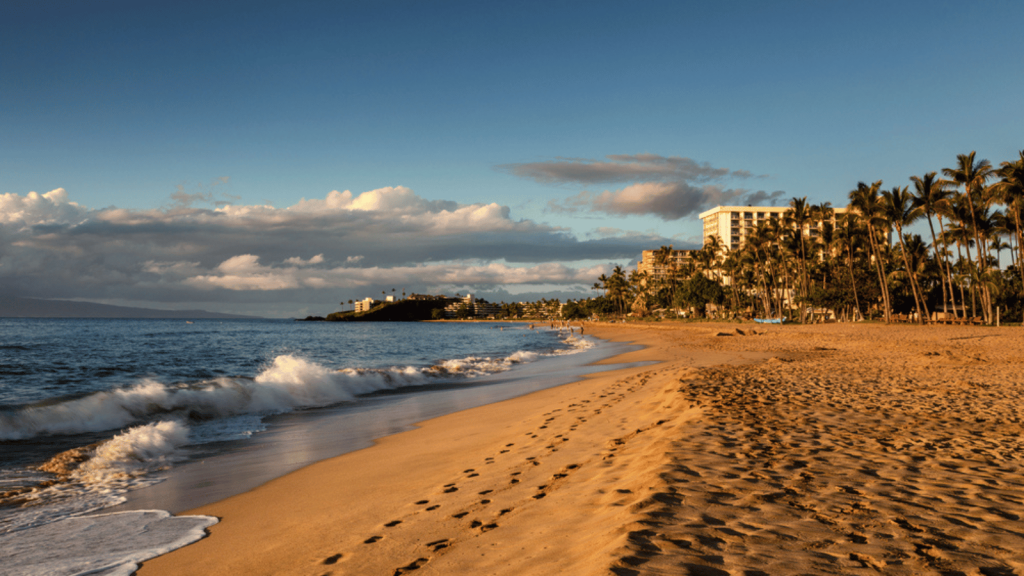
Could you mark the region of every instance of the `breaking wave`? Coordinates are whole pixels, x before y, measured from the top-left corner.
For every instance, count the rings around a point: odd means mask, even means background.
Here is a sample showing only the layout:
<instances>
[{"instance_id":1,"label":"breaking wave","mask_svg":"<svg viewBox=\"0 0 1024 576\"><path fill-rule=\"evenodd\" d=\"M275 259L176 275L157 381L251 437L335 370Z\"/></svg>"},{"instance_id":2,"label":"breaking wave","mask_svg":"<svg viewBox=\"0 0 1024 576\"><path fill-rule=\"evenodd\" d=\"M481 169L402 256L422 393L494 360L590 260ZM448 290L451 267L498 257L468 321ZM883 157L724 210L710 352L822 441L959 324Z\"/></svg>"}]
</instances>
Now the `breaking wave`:
<instances>
[{"instance_id":1,"label":"breaking wave","mask_svg":"<svg viewBox=\"0 0 1024 576\"><path fill-rule=\"evenodd\" d=\"M190 443L189 428L179 420L167 420L133 427L105 441L61 453L33 469L51 474L53 478L35 485L28 484L14 490L0 494L0 535L49 523L58 519L91 512L121 503L126 491L160 481L150 474L168 467L186 456L182 448Z\"/></svg>"},{"instance_id":2,"label":"breaking wave","mask_svg":"<svg viewBox=\"0 0 1024 576\"><path fill-rule=\"evenodd\" d=\"M359 396L379 391L427 384L444 380L468 379L509 370L517 364L532 362L543 356L573 353L593 346L587 339L571 337L563 341L569 348L548 354L521 351L499 358L476 356L441 361L429 367L351 368L335 370L294 355L280 355L254 378L226 377L189 384L167 384L148 378L128 387L93 393L83 397L0 412L0 440L19 440L48 435L65 435L114 430L133 425L161 420L183 423L201 423L233 417L247 430L231 429L234 435L251 433L257 424L250 418L238 418L247 415L262 415L330 405L354 400Z\"/></svg>"}]
</instances>

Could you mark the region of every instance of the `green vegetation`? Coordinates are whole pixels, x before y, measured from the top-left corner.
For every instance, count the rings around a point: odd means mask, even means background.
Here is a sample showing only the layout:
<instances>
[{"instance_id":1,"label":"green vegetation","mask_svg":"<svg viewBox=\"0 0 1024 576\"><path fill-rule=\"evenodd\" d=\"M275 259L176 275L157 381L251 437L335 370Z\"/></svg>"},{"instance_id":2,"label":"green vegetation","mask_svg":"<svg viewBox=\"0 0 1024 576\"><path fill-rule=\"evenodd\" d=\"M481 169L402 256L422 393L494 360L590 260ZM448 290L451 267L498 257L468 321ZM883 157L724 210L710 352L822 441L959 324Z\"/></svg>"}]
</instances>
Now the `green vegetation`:
<instances>
[{"instance_id":1,"label":"green vegetation","mask_svg":"<svg viewBox=\"0 0 1024 576\"><path fill-rule=\"evenodd\" d=\"M804 321L808 309L827 309L846 319L881 318L888 322L915 317L924 323L937 311L944 318L993 324L996 320L1021 322L1024 309L1024 266L1020 255L1024 237L1024 150L1017 160L1002 163L997 170L986 160L976 160L974 152L957 156L954 167L941 169L944 180L934 172L909 178L913 185L882 190L882 182L860 183L849 193L848 211L837 215L829 203L810 205L805 198L792 198L784 218L762 220L738 250L727 251L716 236L707 237L704 248L694 252L690 260L664 277L650 278L635 271L629 275L618 265L610 275L602 275L593 288L603 290L605 303L620 315L645 316L679 307L699 316L709 302L718 305L719 317L781 317ZM905 233L906 228L922 218L928 220L930 243L919 235ZM670 263L671 245L655 252L656 265ZM1011 265L1001 270L999 256L1008 249Z\"/></svg>"}]
</instances>

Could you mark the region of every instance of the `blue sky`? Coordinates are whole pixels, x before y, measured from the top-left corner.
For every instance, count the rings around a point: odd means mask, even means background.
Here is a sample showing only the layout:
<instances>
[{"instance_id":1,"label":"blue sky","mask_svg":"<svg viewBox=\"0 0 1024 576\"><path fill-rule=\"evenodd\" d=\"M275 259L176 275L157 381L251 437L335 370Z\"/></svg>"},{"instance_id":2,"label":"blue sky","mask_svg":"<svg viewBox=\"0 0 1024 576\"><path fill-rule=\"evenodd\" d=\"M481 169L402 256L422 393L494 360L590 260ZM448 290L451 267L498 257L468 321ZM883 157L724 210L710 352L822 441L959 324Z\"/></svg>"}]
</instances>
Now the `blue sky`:
<instances>
[{"instance_id":1,"label":"blue sky","mask_svg":"<svg viewBox=\"0 0 1024 576\"><path fill-rule=\"evenodd\" d=\"M795 196L841 205L859 180L906 186L909 177L952 165L956 155L974 150L997 165L1024 148L1024 55L1019 38L1024 5L1018 2L642 2L58 2L14 0L0 4L0 240L0 292L161 307L203 307L284 315L332 311L338 302L402 284L408 291L473 291L487 296L587 293L586 273L636 259L643 247L689 247L700 240L698 212L712 205L769 197L782 204ZM351 223L317 231L315 218L290 218L301 200L326 202L331 191L358 195L380 190L356 204L306 205ZM91 272L68 272L85 259ZM255 219L253 206L273 206Z\"/></svg>"}]
</instances>

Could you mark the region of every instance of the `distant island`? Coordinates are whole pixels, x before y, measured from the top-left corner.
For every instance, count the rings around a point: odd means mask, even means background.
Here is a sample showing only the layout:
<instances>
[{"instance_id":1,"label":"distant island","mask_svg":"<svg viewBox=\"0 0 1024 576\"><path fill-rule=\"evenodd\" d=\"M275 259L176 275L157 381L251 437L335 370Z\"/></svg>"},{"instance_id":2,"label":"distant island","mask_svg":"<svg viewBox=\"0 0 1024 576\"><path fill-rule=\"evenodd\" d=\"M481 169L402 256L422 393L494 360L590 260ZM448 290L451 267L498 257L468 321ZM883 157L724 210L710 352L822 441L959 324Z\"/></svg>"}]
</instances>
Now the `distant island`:
<instances>
[{"instance_id":1,"label":"distant island","mask_svg":"<svg viewBox=\"0 0 1024 576\"><path fill-rule=\"evenodd\" d=\"M510 316L508 306L503 307L469 295L452 297L441 295L428 295L412 294L408 298L398 299L394 296L387 296L382 301L369 298L357 301L350 301L354 306L353 310L332 313L325 317L319 316L309 316L299 321L357 322L402 321L416 321L454 319L487 318L491 319Z\"/></svg>"},{"instance_id":2,"label":"distant island","mask_svg":"<svg viewBox=\"0 0 1024 576\"><path fill-rule=\"evenodd\" d=\"M448 303L444 300L418 300L409 299L397 301L376 302L366 305L368 309L355 311L337 312L330 314L326 317L312 316L307 317L301 320L308 321L355 322L406 321L417 321L445 319L444 310Z\"/></svg>"},{"instance_id":3,"label":"distant island","mask_svg":"<svg viewBox=\"0 0 1024 576\"><path fill-rule=\"evenodd\" d=\"M202 310L167 310L127 307L75 301L11 297L2 297L0 301L0 317L7 318L101 318L124 319L128 318L149 319L256 319L260 317L211 312Z\"/></svg>"}]
</instances>

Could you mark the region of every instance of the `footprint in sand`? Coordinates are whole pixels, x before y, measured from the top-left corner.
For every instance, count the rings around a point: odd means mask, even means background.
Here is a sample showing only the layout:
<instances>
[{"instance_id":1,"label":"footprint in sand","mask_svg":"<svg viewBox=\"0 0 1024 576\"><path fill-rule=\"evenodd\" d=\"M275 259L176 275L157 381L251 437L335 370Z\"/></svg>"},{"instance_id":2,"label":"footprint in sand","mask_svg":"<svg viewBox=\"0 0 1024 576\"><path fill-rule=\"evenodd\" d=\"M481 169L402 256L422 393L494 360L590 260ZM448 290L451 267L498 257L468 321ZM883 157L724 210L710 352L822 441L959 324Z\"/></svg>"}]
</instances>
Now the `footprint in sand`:
<instances>
[{"instance_id":1,"label":"footprint in sand","mask_svg":"<svg viewBox=\"0 0 1024 576\"><path fill-rule=\"evenodd\" d=\"M402 523L402 521L400 520L396 520L388 523L384 525L384 526L389 528L394 527Z\"/></svg>"},{"instance_id":2,"label":"footprint in sand","mask_svg":"<svg viewBox=\"0 0 1024 576\"><path fill-rule=\"evenodd\" d=\"M460 519L468 515L470 513L468 512L461 512L453 515L452 516L453 518Z\"/></svg>"},{"instance_id":3,"label":"footprint in sand","mask_svg":"<svg viewBox=\"0 0 1024 576\"><path fill-rule=\"evenodd\" d=\"M339 553L329 557L323 560L323 565L332 565L337 563L341 559L343 555Z\"/></svg>"},{"instance_id":4,"label":"footprint in sand","mask_svg":"<svg viewBox=\"0 0 1024 576\"><path fill-rule=\"evenodd\" d=\"M432 548L436 552L442 549L450 546L450 540L446 539L436 541L432 542L426 544L426 546Z\"/></svg>"},{"instance_id":5,"label":"footprint in sand","mask_svg":"<svg viewBox=\"0 0 1024 576\"><path fill-rule=\"evenodd\" d=\"M440 505L434 505L424 509L427 511L432 511L437 509L440 508Z\"/></svg>"},{"instance_id":6,"label":"footprint in sand","mask_svg":"<svg viewBox=\"0 0 1024 576\"><path fill-rule=\"evenodd\" d=\"M427 558L418 558L418 559L405 566L395 569L393 576L400 576L407 573L419 569L424 565L430 560Z\"/></svg>"},{"instance_id":7,"label":"footprint in sand","mask_svg":"<svg viewBox=\"0 0 1024 576\"><path fill-rule=\"evenodd\" d=\"M378 535L376 535L364 540L364 544L372 544L377 542L381 540L383 537Z\"/></svg>"}]
</instances>

